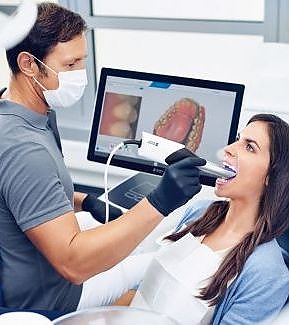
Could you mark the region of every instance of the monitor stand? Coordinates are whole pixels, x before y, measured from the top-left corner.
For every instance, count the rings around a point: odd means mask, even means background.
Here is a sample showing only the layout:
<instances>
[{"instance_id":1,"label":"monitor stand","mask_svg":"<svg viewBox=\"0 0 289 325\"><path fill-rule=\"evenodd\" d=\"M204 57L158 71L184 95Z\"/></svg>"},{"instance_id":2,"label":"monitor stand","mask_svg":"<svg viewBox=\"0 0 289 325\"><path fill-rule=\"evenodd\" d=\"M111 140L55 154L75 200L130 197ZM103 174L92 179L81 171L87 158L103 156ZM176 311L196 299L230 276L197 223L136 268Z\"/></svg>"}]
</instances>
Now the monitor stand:
<instances>
[{"instance_id":1,"label":"monitor stand","mask_svg":"<svg viewBox=\"0 0 289 325\"><path fill-rule=\"evenodd\" d=\"M126 209L130 209L137 203L151 192L155 188L156 188L160 181L162 177L155 175L143 173L137 173L137 174L127 179L115 187L110 190L108 196L110 201L115 204Z\"/></svg>"}]
</instances>

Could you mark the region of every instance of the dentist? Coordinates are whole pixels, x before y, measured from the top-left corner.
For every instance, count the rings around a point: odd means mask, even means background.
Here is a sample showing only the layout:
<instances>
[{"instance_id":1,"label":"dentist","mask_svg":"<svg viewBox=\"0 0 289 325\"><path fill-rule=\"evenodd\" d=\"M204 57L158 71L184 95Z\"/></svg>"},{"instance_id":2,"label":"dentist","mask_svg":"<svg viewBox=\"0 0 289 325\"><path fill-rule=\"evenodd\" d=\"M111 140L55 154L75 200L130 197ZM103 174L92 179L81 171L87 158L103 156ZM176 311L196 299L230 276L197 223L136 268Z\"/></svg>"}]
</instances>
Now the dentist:
<instances>
[{"instance_id":1,"label":"dentist","mask_svg":"<svg viewBox=\"0 0 289 325\"><path fill-rule=\"evenodd\" d=\"M206 163L201 159L186 158L170 166L163 176L159 186L132 209L119 218L102 226L81 232L74 213L83 209L91 210L94 203L86 195L74 195L72 181L64 164L55 129L52 125L55 120L55 113L50 107L67 107L77 102L81 97L87 82L85 66L85 59L87 54L85 37L86 25L84 21L79 15L53 3L46 2L38 5L38 13L36 23L26 38L16 46L7 51L7 60L12 73L8 90L4 92L0 101L0 241L1 267L1 283L6 306L17 308L57 310L67 312L76 310L82 294L83 283L94 275L109 269L127 256L159 223L164 217L183 204L201 190L197 166Z\"/></svg>"}]
</instances>

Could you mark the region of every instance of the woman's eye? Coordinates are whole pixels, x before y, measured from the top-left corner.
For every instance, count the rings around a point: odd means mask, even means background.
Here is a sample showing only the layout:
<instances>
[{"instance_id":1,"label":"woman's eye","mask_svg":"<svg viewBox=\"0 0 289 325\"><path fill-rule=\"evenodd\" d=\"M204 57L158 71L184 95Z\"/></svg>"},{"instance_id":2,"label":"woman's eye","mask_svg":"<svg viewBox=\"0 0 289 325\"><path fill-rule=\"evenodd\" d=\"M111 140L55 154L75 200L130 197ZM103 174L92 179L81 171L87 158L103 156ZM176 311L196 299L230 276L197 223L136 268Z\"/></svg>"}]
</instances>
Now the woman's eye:
<instances>
[{"instance_id":1,"label":"woman's eye","mask_svg":"<svg viewBox=\"0 0 289 325\"><path fill-rule=\"evenodd\" d=\"M249 143L247 143L246 146L246 150L251 151L249 152L254 152L255 151L253 146Z\"/></svg>"}]
</instances>

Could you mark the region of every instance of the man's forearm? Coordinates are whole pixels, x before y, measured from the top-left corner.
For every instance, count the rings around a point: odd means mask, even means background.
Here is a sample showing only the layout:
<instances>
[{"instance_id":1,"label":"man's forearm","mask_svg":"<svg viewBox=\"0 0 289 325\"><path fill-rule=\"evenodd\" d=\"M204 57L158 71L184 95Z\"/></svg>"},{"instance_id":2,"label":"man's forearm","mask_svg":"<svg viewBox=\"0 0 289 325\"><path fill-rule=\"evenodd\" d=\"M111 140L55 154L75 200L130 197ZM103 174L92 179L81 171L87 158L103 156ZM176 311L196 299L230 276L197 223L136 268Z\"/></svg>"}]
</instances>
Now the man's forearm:
<instances>
[{"instance_id":1,"label":"man's forearm","mask_svg":"<svg viewBox=\"0 0 289 325\"><path fill-rule=\"evenodd\" d=\"M105 271L113 266L129 255L142 240L159 224L163 217L145 198L134 207L117 220L113 221L106 225L78 233L73 239L70 244L70 248L69 269L75 271L73 282L80 283L86 280L96 274Z\"/></svg>"}]
</instances>

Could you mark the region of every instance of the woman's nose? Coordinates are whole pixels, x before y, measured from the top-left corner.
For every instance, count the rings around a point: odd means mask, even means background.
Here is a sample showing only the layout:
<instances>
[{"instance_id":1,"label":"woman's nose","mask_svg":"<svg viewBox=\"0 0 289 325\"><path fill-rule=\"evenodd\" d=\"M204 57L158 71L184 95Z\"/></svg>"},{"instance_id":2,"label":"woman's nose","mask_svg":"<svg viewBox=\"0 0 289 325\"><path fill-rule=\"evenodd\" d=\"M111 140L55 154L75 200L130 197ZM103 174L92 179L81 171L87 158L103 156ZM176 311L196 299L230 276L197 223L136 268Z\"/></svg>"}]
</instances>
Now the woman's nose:
<instances>
[{"instance_id":1,"label":"woman's nose","mask_svg":"<svg viewBox=\"0 0 289 325\"><path fill-rule=\"evenodd\" d=\"M237 155L236 152L237 152L236 149L236 142L233 143L224 147L224 151L225 155L233 156L233 157Z\"/></svg>"}]
</instances>

